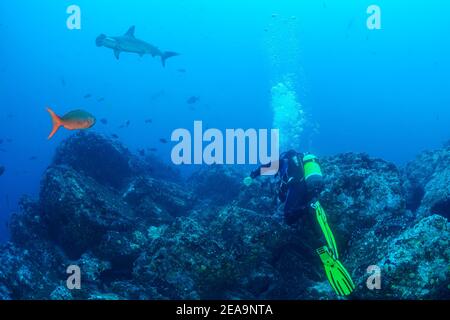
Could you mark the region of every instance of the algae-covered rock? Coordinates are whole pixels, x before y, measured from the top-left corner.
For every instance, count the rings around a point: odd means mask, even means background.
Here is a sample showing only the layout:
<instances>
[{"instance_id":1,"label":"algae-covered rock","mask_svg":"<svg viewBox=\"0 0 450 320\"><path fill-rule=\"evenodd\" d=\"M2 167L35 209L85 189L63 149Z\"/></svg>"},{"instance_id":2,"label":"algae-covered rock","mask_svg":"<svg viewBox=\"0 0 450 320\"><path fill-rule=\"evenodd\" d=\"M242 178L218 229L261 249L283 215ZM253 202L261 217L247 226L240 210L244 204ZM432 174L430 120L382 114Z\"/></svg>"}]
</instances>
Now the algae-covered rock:
<instances>
[{"instance_id":1,"label":"algae-covered rock","mask_svg":"<svg viewBox=\"0 0 450 320\"><path fill-rule=\"evenodd\" d=\"M200 199L210 200L213 205L224 205L236 199L242 186L243 175L234 169L228 166L212 165L214 166L205 167L197 171L190 177L189 181L193 190Z\"/></svg>"},{"instance_id":2,"label":"algae-covered rock","mask_svg":"<svg viewBox=\"0 0 450 320\"><path fill-rule=\"evenodd\" d=\"M50 296L50 300L73 300L73 296L71 291L65 286L61 285L51 292Z\"/></svg>"},{"instance_id":3,"label":"algae-covered rock","mask_svg":"<svg viewBox=\"0 0 450 320\"><path fill-rule=\"evenodd\" d=\"M222 298L241 297L239 298L287 297L292 289L302 287L302 281L293 281L293 279L301 280L304 275L310 273L310 265L299 259L289 266L297 273L287 274L282 259L287 256L298 257L301 246L299 240L291 230L270 217L264 217L252 211L230 206L208 217L180 218L153 241L149 249L136 261L134 271L135 281L155 287L162 296L173 299Z\"/></svg>"},{"instance_id":4,"label":"algae-covered rock","mask_svg":"<svg viewBox=\"0 0 450 320\"><path fill-rule=\"evenodd\" d=\"M16 212L11 215L9 225L10 233L12 242L20 246L25 246L29 248L39 244L45 240L49 240L50 236L49 234L48 225L44 219L39 201L34 200L28 197L24 196L19 203L20 207L20 212Z\"/></svg>"},{"instance_id":5,"label":"algae-covered rock","mask_svg":"<svg viewBox=\"0 0 450 320\"><path fill-rule=\"evenodd\" d=\"M404 187L407 193L406 197L409 205L412 210L417 211L417 215L419 219L433 214L439 214L448 218L450 217L450 191L448 182L450 178L450 147L448 146L442 149L431 151L425 151L418 155L415 160L408 163L404 170Z\"/></svg>"},{"instance_id":6,"label":"algae-covered rock","mask_svg":"<svg viewBox=\"0 0 450 320\"><path fill-rule=\"evenodd\" d=\"M48 299L52 290L61 278L60 277L63 272L62 258L55 248L49 247L43 243L39 245L39 249L28 250L24 248L16 247L13 243L9 243L0 247L0 293L7 299Z\"/></svg>"},{"instance_id":7,"label":"algae-covered rock","mask_svg":"<svg viewBox=\"0 0 450 320\"><path fill-rule=\"evenodd\" d=\"M10 221L11 241L0 248L0 299L337 299L328 282L316 249L326 244L313 212L305 212L296 225L288 227L282 219L283 206L276 199L277 179L260 177L247 187L241 182L245 174L229 167L217 166L202 168L186 181L179 176L169 177L151 170L151 162L163 169L161 162L137 158L120 144L95 133L80 133L66 140L58 150L53 164L44 173L39 199L24 198L19 212L15 213ZM362 154L348 153L320 159L324 176L325 187L320 197L338 245L341 261L351 274L357 289L348 299L449 299L449 243L448 198L450 181L449 148L432 152L425 152L401 170L391 163ZM78 265L81 273L81 290L66 288L67 266ZM379 266L381 273L381 290L369 290L366 283L368 277L367 268L372 265Z\"/></svg>"},{"instance_id":8,"label":"algae-covered rock","mask_svg":"<svg viewBox=\"0 0 450 320\"><path fill-rule=\"evenodd\" d=\"M196 199L192 192L189 191L181 185L176 183L147 177L138 177L129 184L123 195L124 200L129 204L138 215L152 224L163 224L173 222L175 217L187 215L194 206Z\"/></svg>"},{"instance_id":9,"label":"algae-covered rock","mask_svg":"<svg viewBox=\"0 0 450 320\"><path fill-rule=\"evenodd\" d=\"M383 269L382 275L384 298L401 299L448 299L450 295L449 291L447 287L450 280L450 224L447 219L439 215L433 215L423 219L413 226L408 229L390 242L384 258L376 264Z\"/></svg>"},{"instance_id":10,"label":"algae-covered rock","mask_svg":"<svg viewBox=\"0 0 450 320\"><path fill-rule=\"evenodd\" d=\"M70 257L77 258L87 250L98 245L105 233L109 230L124 230L129 229L133 226L132 217L133 213L118 194L109 188L96 182L94 179L67 167L56 166L48 169L44 177L40 194L42 220L47 221L50 236L57 244L61 246Z\"/></svg>"},{"instance_id":11,"label":"algae-covered rock","mask_svg":"<svg viewBox=\"0 0 450 320\"><path fill-rule=\"evenodd\" d=\"M248 187L241 183L239 195L236 200L236 205L240 207L255 211L261 214L272 216L278 214L280 204L277 195L277 189L278 185L274 177L260 177L259 179L255 179Z\"/></svg>"},{"instance_id":12,"label":"algae-covered rock","mask_svg":"<svg viewBox=\"0 0 450 320\"><path fill-rule=\"evenodd\" d=\"M374 230L378 232L393 232L401 230L402 226L390 223L393 218L404 215L406 210L402 185L401 174L394 164L378 159L374 159L364 154L356 154L348 153L324 159L322 165L325 183L325 189L321 195L321 201L328 213L337 233L346 236L348 240L355 231Z\"/></svg>"},{"instance_id":13,"label":"algae-covered rock","mask_svg":"<svg viewBox=\"0 0 450 320\"><path fill-rule=\"evenodd\" d=\"M128 178L132 176L133 172L130 162L132 158L130 152L121 144L102 135L91 133L81 131L64 141L58 148L54 157L53 165L65 165L71 167L76 171L84 174L101 183L111 187L120 188L125 184Z\"/></svg>"}]
</instances>

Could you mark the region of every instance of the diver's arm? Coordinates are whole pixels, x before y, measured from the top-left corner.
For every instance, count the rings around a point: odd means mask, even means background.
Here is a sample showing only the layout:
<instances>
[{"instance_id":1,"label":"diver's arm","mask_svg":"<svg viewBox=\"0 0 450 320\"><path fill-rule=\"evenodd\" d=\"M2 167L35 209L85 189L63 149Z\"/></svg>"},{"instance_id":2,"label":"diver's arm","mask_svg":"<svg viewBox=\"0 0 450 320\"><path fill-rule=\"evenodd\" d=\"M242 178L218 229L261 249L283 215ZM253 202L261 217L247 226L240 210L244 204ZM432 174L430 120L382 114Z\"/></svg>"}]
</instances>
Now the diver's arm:
<instances>
[{"instance_id":1,"label":"diver's arm","mask_svg":"<svg viewBox=\"0 0 450 320\"><path fill-rule=\"evenodd\" d=\"M277 172L272 173L275 175L278 171L279 167L278 166L280 161L278 159L277 161L271 162L267 164L263 165L262 165L255 170L251 172L249 176L244 178L243 182L247 187L251 185L253 180L264 174L266 172L270 172L271 169L273 172L274 165L275 167Z\"/></svg>"},{"instance_id":2,"label":"diver's arm","mask_svg":"<svg viewBox=\"0 0 450 320\"><path fill-rule=\"evenodd\" d=\"M277 161L274 161L264 165L262 165L255 170L251 172L250 177L253 179L255 179L262 175L262 172L265 170L270 171L270 168L274 168L274 167L278 169L279 167L279 160L275 160Z\"/></svg>"},{"instance_id":3,"label":"diver's arm","mask_svg":"<svg viewBox=\"0 0 450 320\"><path fill-rule=\"evenodd\" d=\"M250 177L253 179L254 179L258 178L261 174L261 167L259 167L255 170L254 170L250 173Z\"/></svg>"}]
</instances>

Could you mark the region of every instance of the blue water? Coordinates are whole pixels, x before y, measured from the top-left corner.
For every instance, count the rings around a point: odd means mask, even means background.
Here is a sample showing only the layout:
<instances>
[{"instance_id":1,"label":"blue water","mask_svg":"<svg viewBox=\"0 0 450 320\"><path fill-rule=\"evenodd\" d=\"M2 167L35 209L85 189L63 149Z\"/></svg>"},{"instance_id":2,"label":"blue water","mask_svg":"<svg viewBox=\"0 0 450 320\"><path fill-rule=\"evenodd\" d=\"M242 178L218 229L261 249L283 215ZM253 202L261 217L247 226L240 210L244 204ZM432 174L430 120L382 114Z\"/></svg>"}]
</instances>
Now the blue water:
<instances>
[{"instance_id":1,"label":"blue water","mask_svg":"<svg viewBox=\"0 0 450 320\"><path fill-rule=\"evenodd\" d=\"M205 126L219 128L271 128L274 114L271 88L288 76L292 81L292 89L305 113L306 122L300 147L323 156L347 151L364 152L402 165L422 150L437 147L450 138L449 122L450 118L450 20L448 16L449 2L444 0L392 1L282 1L276 0L254 1L166 0L162 1L52 0L2 0L0 4L0 137L0 162L7 170L0 178L0 240L6 239L8 231L3 227L11 212L17 211L17 200L24 194L37 196L41 177L59 143L74 132L60 130L52 140L46 141L52 125L45 109L49 105L59 114L81 107L100 119L108 118L108 125L97 123L93 131L117 135L133 151L146 147L158 147L158 155L169 162L172 144L162 145L159 138L169 139L173 130L180 127L191 129L195 120L202 120ZM99 34L122 35L131 25L136 25L136 36L166 50L180 52L180 56L168 60L166 69L162 67L159 59L123 53L118 62L110 49L96 47L95 40ZM367 30L367 7L374 3L382 8L382 30ZM68 30L66 8L72 4L78 4L82 11L82 30ZM192 96L201 97L194 110L185 101ZM128 120L129 128L118 128ZM153 124L144 124L151 117Z\"/></svg>"}]
</instances>

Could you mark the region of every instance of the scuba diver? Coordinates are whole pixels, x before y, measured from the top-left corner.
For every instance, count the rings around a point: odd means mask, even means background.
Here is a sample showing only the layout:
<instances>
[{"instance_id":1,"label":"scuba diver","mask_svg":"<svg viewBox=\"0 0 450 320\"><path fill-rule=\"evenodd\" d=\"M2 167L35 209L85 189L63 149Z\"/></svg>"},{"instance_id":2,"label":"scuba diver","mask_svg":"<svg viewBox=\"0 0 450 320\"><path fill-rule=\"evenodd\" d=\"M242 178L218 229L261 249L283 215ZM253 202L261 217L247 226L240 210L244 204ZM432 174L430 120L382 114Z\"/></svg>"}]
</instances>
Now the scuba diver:
<instances>
[{"instance_id":1,"label":"scuba diver","mask_svg":"<svg viewBox=\"0 0 450 320\"><path fill-rule=\"evenodd\" d=\"M313 210L327 245L321 247L316 250L324 266L326 275L332 287L338 295L346 296L351 294L355 288L355 286L348 272L339 260L339 255L333 234L328 224L326 214L320 203L317 199L323 189L322 172L316 156L307 153L302 154L292 150L280 155L277 175L280 179L278 197L284 204L284 217L286 224L293 225L303 216L310 213ZM244 184L249 186L253 180L262 175L261 171L271 167L271 163L261 166L257 169L251 172L250 176L244 179Z\"/></svg>"}]
</instances>

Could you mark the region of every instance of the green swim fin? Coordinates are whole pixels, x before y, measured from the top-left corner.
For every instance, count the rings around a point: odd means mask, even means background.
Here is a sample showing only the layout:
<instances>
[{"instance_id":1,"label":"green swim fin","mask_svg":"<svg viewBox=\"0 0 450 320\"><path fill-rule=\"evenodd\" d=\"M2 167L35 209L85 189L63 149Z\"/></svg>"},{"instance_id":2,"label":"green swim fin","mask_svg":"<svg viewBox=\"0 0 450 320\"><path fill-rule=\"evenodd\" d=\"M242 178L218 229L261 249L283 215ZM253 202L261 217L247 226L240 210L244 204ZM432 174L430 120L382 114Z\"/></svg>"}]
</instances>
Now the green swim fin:
<instances>
[{"instance_id":1,"label":"green swim fin","mask_svg":"<svg viewBox=\"0 0 450 320\"><path fill-rule=\"evenodd\" d=\"M328 247L331 251L335 259L339 259L339 255L335 239L333 234L328 224L326 214L319 201L317 201L313 203L312 202L311 206L316 212L316 217L326 240Z\"/></svg>"},{"instance_id":2,"label":"green swim fin","mask_svg":"<svg viewBox=\"0 0 450 320\"><path fill-rule=\"evenodd\" d=\"M335 258L330 250L327 246L316 249L324 265L326 275L331 285L335 291L337 295L346 296L351 294L355 288L355 286L352 280L350 275L340 261Z\"/></svg>"}]
</instances>

